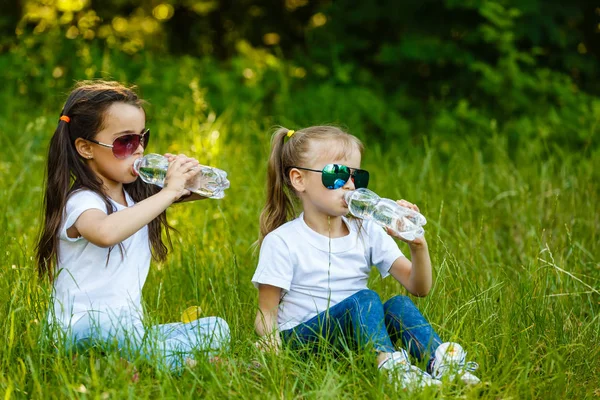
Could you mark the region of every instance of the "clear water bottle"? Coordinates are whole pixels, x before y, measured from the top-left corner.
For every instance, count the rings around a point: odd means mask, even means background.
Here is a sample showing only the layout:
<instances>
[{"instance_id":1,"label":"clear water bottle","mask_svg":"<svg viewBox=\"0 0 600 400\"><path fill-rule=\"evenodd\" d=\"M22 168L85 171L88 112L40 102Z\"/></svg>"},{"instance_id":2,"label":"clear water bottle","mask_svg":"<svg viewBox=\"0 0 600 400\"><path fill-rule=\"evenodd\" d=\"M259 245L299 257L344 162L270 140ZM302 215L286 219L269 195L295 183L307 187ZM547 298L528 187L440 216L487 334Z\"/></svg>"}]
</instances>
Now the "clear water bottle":
<instances>
[{"instance_id":1,"label":"clear water bottle","mask_svg":"<svg viewBox=\"0 0 600 400\"><path fill-rule=\"evenodd\" d=\"M227 178L227 172L210 166L199 165L200 171L187 183L186 188L192 192L202 196L217 199L223 198L225 189L230 188L230 183ZM163 187L164 182L169 163L166 157L158 154L148 154L134 161L133 171L145 182Z\"/></svg>"},{"instance_id":2,"label":"clear water bottle","mask_svg":"<svg viewBox=\"0 0 600 400\"><path fill-rule=\"evenodd\" d=\"M365 188L360 188L356 190L345 193L345 200L348 206L350 213L355 217L367 220L372 220L382 226L387 227L403 238L410 241L424 236L424 230L422 226L426 224L426 220L423 215L411 209L398 205L395 201L380 197L375 193Z\"/></svg>"}]
</instances>

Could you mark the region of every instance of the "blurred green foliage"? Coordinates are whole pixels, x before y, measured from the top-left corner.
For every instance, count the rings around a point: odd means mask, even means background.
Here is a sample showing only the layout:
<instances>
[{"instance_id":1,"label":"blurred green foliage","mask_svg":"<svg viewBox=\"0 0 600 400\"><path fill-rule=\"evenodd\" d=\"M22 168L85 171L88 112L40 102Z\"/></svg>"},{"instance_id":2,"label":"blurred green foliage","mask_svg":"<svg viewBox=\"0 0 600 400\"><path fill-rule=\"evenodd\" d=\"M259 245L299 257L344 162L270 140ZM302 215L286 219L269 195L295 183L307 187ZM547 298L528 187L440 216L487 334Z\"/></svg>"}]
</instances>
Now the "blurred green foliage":
<instances>
[{"instance_id":1,"label":"blurred green foliage","mask_svg":"<svg viewBox=\"0 0 600 400\"><path fill-rule=\"evenodd\" d=\"M600 69L600 8L582 0L569 2L530 0L368 2L288 0L279 1L173 0L107 0L97 4L88 0L22 0L6 6L0 21L0 67L6 74L7 100L15 93L55 105L75 80L105 77L136 83L151 91L186 89L192 81L205 91L211 108L218 112L229 110L243 118L258 112L277 116L276 123L298 126L321 123L340 123L360 136L383 140L419 140L423 135L447 148L455 136L489 137L495 135L506 136L511 149L533 139L582 151L598 144L594 140L600 115L600 85L595 78ZM156 105L169 100L156 97Z\"/></svg>"},{"instance_id":2,"label":"blurred green foliage","mask_svg":"<svg viewBox=\"0 0 600 400\"><path fill-rule=\"evenodd\" d=\"M444 338L461 338L473 360L480 362L485 387L467 392L445 385L438 398L590 398L597 396L600 349L598 274L600 151L597 132L600 119L598 41L599 10L585 1L465 0L382 2L319 1L175 0L5 0L0 12L0 68L4 78L0 93L0 231L0 312L6 322L0 326L0 394L11 397L259 398L383 398L395 393L388 382L355 355L302 361L288 355L263 361L263 369L248 369L244 363L257 358L252 327L257 294L250 281L257 262L251 246L258 236L257 218L263 203L269 131L275 123L291 128L336 122L367 141L363 164L372 174L372 189L389 198L406 198L420 205L428 219L428 237L436 281L430 297L414 300ZM137 85L148 103L147 114L153 137L148 152L183 152L229 172L232 184L225 199L174 206L169 221L180 231L168 262L154 265L144 289L149 319L159 322L177 321L183 309L198 304L209 315L224 316L234 331L230 359L243 361L214 367L207 360L178 378L160 375L141 360L126 366L118 354L65 356L42 340L50 286L38 280L33 259L40 222L45 154L61 108L75 80L106 77ZM386 298L399 292L396 283L372 277L370 286ZM140 371L138 384L132 384L131 367Z\"/></svg>"}]
</instances>

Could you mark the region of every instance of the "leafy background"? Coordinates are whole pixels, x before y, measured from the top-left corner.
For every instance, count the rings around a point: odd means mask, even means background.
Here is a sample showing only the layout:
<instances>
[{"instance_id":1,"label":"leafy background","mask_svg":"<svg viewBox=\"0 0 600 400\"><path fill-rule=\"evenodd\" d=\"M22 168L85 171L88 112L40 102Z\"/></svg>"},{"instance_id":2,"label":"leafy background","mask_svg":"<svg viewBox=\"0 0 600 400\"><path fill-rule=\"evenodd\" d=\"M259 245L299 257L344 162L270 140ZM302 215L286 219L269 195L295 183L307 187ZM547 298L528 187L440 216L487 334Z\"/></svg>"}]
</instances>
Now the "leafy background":
<instances>
[{"instance_id":1,"label":"leafy background","mask_svg":"<svg viewBox=\"0 0 600 400\"><path fill-rule=\"evenodd\" d=\"M269 136L276 124L292 128L327 123L340 125L366 142L363 166L373 174L372 189L388 198L405 198L418 204L428 218L427 235L434 267L434 289L428 297L414 300L444 339L460 341L481 368L478 374L486 384L471 390L447 384L439 391L425 391L412 397L511 398L595 398L600 396L599 327L599 145L600 100L599 95L600 5L587 1L439 1L371 2L287 0L283 1L25 0L3 2L0 18L0 69L4 78L0 93L0 231L0 331L5 339L0 345L0 392L7 398L237 397L244 398L407 398L379 375L366 355L349 352L304 358L285 352L278 356L260 354L252 347L256 292L249 282L257 262L253 244L258 235L258 216L263 203ZM146 112L153 137L149 152L184 152L228 171L232 185L224 200L174 206L168 217L180 232L167 263L154 264L143 293L150 322L175 322L187 306L200 305L204 314L224 316L233 330L232 348L222 355L226 362L216 366L201 357L199 365L174 375L163 374L144 359L126 363L116 354L65 354L46 338L45 317L51 285L37 277L33 260L40 223L44 160L63 103L76 80L99 78L113 79L136 85L149 104ZM404 290L393 282L372 275L371 286L385 299Z\"/></svg>"}]
</instances>

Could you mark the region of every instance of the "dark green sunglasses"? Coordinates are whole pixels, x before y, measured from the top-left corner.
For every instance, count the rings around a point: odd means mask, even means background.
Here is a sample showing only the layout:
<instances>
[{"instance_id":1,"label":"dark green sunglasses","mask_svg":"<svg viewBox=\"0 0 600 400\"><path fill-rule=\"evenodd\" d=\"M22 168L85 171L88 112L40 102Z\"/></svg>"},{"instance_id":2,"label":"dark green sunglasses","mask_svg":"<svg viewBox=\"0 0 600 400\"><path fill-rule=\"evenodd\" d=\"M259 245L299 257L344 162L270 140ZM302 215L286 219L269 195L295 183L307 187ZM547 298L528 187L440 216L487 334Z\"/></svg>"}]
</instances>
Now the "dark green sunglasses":
<instances>
[{"instance_id":1,"label":"dark green sunglasses","mask_svg":"<svg viewBox=\"0 0 600 400\"><path fill-rule=\"evenodd\" d=\"M288 172L292 168L322 173L322 182L325 187L332 190L342 188L351 177L356 189L361 188L367 188L369 180L369 172L365 170L351 168L347 166L338 164L326 164L322 170L318 170L293 166L288 168Z\"/></svg>"}]
</instances>

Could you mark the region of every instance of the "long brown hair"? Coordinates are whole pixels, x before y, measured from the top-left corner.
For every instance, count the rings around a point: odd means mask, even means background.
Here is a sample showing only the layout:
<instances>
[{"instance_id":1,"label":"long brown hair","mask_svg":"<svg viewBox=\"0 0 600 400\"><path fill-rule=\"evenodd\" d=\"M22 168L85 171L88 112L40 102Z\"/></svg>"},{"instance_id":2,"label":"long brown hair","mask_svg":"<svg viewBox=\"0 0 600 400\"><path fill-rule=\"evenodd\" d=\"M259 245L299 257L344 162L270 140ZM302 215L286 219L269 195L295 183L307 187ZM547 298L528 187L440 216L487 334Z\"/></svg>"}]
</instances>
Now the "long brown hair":
<instances>
[{"instance_id":1,"label":"long brown hair","mask_svg":"<svg viewBox=\"0 0 600 400\"><path fill-rule=\"evenodd\" d=\"M39 274L53 279L58 257L59 230L61 226L63 213L69 195L76 190L84 188L98 194L105 202L107 215L117 211L102 190L102 182L88 166L76 150L74 143L77 138L93 139L103 127L106 110L114 103L126 103L143 109L144 102L138 96L132 87L127 87L117 82L99 81L83 81L78 83L67 99L61 113L69 118L69 123L59 120L58 125L50 141L46 169L44 203L44 223L37 246L37 265ZM167 242L171 247L171 240L165 211L148 224L148 230L153 258L162 262L166 257L168 250L161 237L161 229L165 226ZM156 193L160 189L155 186L144 183L140 178L133 182L123 186L134 201L138 202Z\"/></svg>"},{"instance_id":2,"label":"long brown hair","mask_svg":"<svg viewBox=\"0 0 600 400\"><path fill-rule=\"evenodd\" d=\"M258 244L260 244L266 235L285 223L295 215L294 200L295 192L289 178L288 169L293 166L300 166L306 163L308 157L309 144L313 141L335 141L339 144L336 148L337 154L332 157L337 158L346 155L354 149L358 149L362 155L364 147L361 141L353 135L349 134L334 126L313 126L296 131L286 140L289 130L285 128L279 128L273 134L271 142L271 151L268 165L267 188L266 202L260 216L260 236Z\"/></svg>"}]
</instances>

